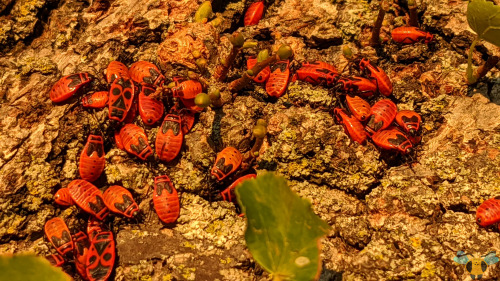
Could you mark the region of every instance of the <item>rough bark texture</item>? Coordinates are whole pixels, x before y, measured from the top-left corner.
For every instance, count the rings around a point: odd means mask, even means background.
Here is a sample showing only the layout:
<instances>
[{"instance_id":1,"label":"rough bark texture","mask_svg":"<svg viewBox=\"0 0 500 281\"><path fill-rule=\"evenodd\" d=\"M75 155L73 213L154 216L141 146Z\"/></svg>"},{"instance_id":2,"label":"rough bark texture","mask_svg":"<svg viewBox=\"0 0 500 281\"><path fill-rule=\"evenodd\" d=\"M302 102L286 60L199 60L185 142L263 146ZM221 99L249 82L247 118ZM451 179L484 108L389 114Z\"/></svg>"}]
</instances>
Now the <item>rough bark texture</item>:
<instances>
[{"instance_id":1,"label":"rough bark texture","mask_svg":"<svg viewBox=\"0 0 500 281\"><path fill-rule=\"evenodd\" d=\"M209 189L224 189L228 183L209 187L205 178L216 157L211 136L219 135L224 146L236 146L243 151L250 149L251 131L258 117L268 121L268 134L257 160L257 170L273 170L289 178L291 187L302 196L312 200L315 211L334 228L323 242L323 259L326 268L341 273L344 280L461 280L468 276L466 269L452 261L458 249L482 255L494 250L500 252L499 230L489 231L475 224L475 210L483 200L500 195L500 99L499 72L495 69L471 89L465 83L466 51L473 38L465 17L467 1L427 1L422 7L421 28L435 34L435 43L402 46L386 41L379 50L368 48L358 49L360 38L366 38L378 10L378 2L310 0L268 1L264 17L258 25L241 28L246 1L213 1L214 10L226 17L220 34L211 26L191 22L200 0L95 0L90 2L63 0L11 0L0 3L0 245L0 254L30 251L43 255L55 252L43 234L44 222L55 216L64 218L72 231L82 230L88 217L76 207L60 208L53 201L54 192L78 177L78 157L90 132L106 132L106 173L95 183L101 190L112 184L120 184L132 191L143 215L133 221L117 217L111 223L116 236L118 261L115 266L114 280L267 280L268 276L252 259L244 244L245 219L238 216L233 204L220 201L208 202ZM51 86L64 75L88 70L98 79L86 89L108 89L101 73L110 61L117 59L129 66L137 60L147 60L160 65L168 79L196 68L192 51L196 48L209 63L205 78L210 79L219 56L227 56L229 42L222 36L236 30L259 41L259 48L270 48L273 53L283 43L291 45L297 61L321 60L333 63L341 70L347 63L341 54L341 43L349 44L353 51L374 61L387 72L394 85L394 96L400 109L414 109L423 116L423 141L411 158L387 161L372 143L362 146L350 140L327 112L315 108L338 106L338 100L325 89L297 81L289 85L289 100L284 96L277 101L269 99L261 85L251 85L223 107L223 119L214 123L215 111L209 109L199 115L192 131L186 135L180 158L171 164L146 164L117 148L112 139L113 126L108 120L106 110L83 110L75 98L62 104L52 104L48 94ZM181 216L174 226L163 226L151 206L151 188L154 176L167 172L181 195ZM394 26L402 26L404 15L389 10L380 37L386 37ZM229 73L227 81L235 80L246 68L243 57L256 54L258 50L244 50ZM499 280L500 274L494 265L485 274L485 280ZM158 126L148 127L137 121L144 128L153 145ZM481 64L481 52L489 53L489 46L478 47L475 65ZM228 85L212 81L211 87L223 89ZM64 269L79 280L74 268L68 266ZM213 135L212 126L221 131Z\"/></svg>"}]
</instances>

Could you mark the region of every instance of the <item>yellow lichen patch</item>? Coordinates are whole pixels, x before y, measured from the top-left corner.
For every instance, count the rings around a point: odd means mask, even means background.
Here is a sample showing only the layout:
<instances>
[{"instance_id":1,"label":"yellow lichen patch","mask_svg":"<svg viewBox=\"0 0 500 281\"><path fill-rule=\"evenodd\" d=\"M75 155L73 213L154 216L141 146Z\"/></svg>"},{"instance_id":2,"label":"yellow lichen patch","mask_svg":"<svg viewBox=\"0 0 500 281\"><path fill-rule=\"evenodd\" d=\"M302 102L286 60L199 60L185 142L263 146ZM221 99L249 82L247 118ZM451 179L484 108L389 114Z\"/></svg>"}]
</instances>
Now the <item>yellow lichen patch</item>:
<instances>
[{"instance_id":1,"label":"yellow lichen patch","mask_svg":"<svg viewBox=\"0 0 500 281\"><path fill-rule=\"evenodd\" d=\"M188 248L195 249L196 247L195 245L188 241L184 241L182 244L182 246Z\"/></svg>"},{"instance_id":2,"label":"yellow lichen patch","mask_svg":"<svg viewBox=\"0 0 500 281\"><path fill-rule=\"evenodd\" d=\"M47 57L42 57L40 58L36 57L30 57L23 59L20 64L21 72L20 70L20 75L23 76L30 73L35 72L39 72L43 74L48 74L53 73L57 71L57 67L55 63Z\"/></svg>"},{"instance_id":3,"label":"yellow lichen patch","mask_svg":"<svg viewBox=\"0 0 500 281\"><path fill-rule=\"evenodd\" d=\"M433 263L427 262L425 265L424 269L422 271L421 277L424 278L432 277L434 276L436 272L436 269Z\"/></svg>"},{"instance_id":4,"label":"yellow lichen patch","mask_svg":"<svg viewBox=\"0 0 500 281\"><path fill-rule=\"evenodd\" d=\"M420 239L415 237L414 238L410 238L410 240L412 244L413 247L417 249L420 248L421 248L421 243L422 243Z\"/></svg>"},{"instance_id":5,"label":"yellow lichen patch","mask_svg":"<svg viewBox=\"0 0 500 281\"><path fill-rule=\"evenodd\" d=\"M225 258L227 259L220 259L220 263L223 264L230 264L232 261L233 260L229 257Z\"/></svg>"},{"instance_id":6,"label":"yellow lichen patch","mask_svg":"<svg viewBox=\"0 0 500 281\"><path fill-rule=\"evenodd\" d=\"M171 274L167 274L163 276L162 279L164 281L172 281L173 279L172 275Z\"/></svg>"}]
</instances>

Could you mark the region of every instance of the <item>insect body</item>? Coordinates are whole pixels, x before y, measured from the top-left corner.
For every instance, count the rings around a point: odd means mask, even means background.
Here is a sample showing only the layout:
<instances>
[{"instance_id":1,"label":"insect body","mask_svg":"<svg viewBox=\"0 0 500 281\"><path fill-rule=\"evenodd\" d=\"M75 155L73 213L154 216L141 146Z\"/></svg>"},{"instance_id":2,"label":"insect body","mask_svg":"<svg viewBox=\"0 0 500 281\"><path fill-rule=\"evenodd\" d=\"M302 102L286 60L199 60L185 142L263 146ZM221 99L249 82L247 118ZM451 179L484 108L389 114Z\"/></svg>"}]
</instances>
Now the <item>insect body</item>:
<instances>
[{"instance_id":1,"label":"insect body","mask_svg":"<svg viewBox=\"0 0 500 281\"><path fill-rule=\"evenodd\" d=\"M222 180L237 170L240 166L242 162L242 156L239 150L233 147L226 147L217 155L215 163L210 173L217 178L220 182Z\"/></svg>"},{"instance_id":2,"label":"insect body","mask_svg":"<svg viewBox=\"0 0 500 281\"><path fill-rule=\"evenodd\" d=\"M148 86L142 85L141 88L138 99L139 113L143 121L147 125L151 125L155 124L159 120L160 120L163 115L164 111L164 107L163 102L152 98L149 95L155 92L155 89Z\"/></svg>"},{"instance_id":3,"label":"insect body","mask_svg":"<svg viewBox=\"0 0 500 281\"><path fill-rule=\"evenodd\" d=\"M176 158L180 151L182 147L183 137L183 133L181 128L182 124L181 118L177 115L172 114L168 114L165 118L162 124L157 133L155 145L157 156L162 160L167 162L171 161Z\"/></svg>"},{"instance_id":4,"label":"insect body","mask_svg":"<svg viewBox=\"0 0 500 281\"><path fill-rule=\"evenodd\" d=\"M90 217L87 222L87 232L89 240L91 241L98 233L103 232L102 223L102 222L98 220L93 217Z\"/></svg>"},{"instance_id":5,"label":"insect body","mask_svg":"<svg viewBox=\"0 0 500 281\"><path fill-rule=\"evenodd\" d=\"M186 135L192 128L194 124L195 120L195 115L193 112L189 111L185 111L181 113L180 112L181 120L181 128L184 135Z\"/></svg>"},{"instance_id":6,"label":"insect body","mask_svg":"<svg viewBox=\"0 0 500 281\"><path fill-rule=\"evenodd\" d=\"M337 86L338 87L347 94L358 94L365 98L373 96L377 91L377 85L370 80L362 77L353 76L355 77L343 77L338 79Z\"/></svg>"},{"instance_id":7,"label":"insect body","mask_svg":"<svg viewBox=\"0 0 500 281\"><path fill-rule=\"evenodd\" d=\"M86 272L87 278L91 281L102 281L107 280L111 273L114 265L115 257L115 242L112 233L108 231L97 234L91 241L89 250L87 254L86 263Z\"/></svg>"},{"instance_id":8,"label":"insect body","mask_svg":"<svg viewBox=\"0 0 500 281\"><path fill-rule=\"evenodd\" d=\"M372 141L379 147L385 150L394 151L404 154L410 153L412 147L413 147L412 143L406 135L395 127L391 127L385 130L381 130L372 135Z\"/></svg>"},{"instance_id":9,"label":"insect body","mask_svg":"<svg viewBox=\"0 0 500 281\"><path fill-rule=\"evenodd\" d=\"M128 68L122 63L117 61L112 61L108 66L105 73L107 82L112 83L115 79L120 78L124 78L129 79L130 77Z\"/></svg>"},{"instance_id":10,"label":"insect body","mask_svg":"<svg viewBox=\"0 0 500 281\"><path fill-rule=\"evenodd\" d=\"M52 254L45 257L49 262L52 265L58 267L62 266L65 262L64 258L61 255L57 254Z\"/></svg>"},{"instance_id":11,"label":"insect body","mask_svg":"<svg viewBox=\"0 0 500 281\"><path fill-rule=\"evenodd\" d=\"M70 206L75 204L75 203L71 197L68 188L60 188L56 193L54 197L56 203L62 206Z\"/></svg>"},{"instance_id":12,"label":"insect body","mask_svg":"<svg viewBox=\"0 0 500 281\"><path fill-rule=\"evenodd\" d=\"M258 83L265 83L268 79L270 75L271 71L270 67L268 66L267 66L259 72L252 80ZM252 69L255 65L257 63L257 59L254 57L249 57L247 61L247 69Z\"/></svg>"},{"instance_id":13,"label":"insect body","mask_svg":"<svg viewBox=\"0 0 500 281\"><path fill-rule=\"evenodd\" d=\"M397 107L391 100L387 99L383 99L374 104L371 108L371 116L369 120L365 129L368 133L372 134L388 127L392 123L396 116L397 112Z\"/></svg>"},{"instance_id":14,"label":"insect body","mask_svg":"<svg viewBox=\"0 0 500 281\"><path fill-rule=\"evenodd\" d=\"M165 80L165 78L161 73L159 69L153 64L149 62L145 61L138 61L131 65L129 72L131 79L140 84L145 84L155 86L155 87L162 86Z\"/></svg>"},{"instance_id":15,"label":"insect body","mask_svg":"<svg viewBox=\"0 0 500 281\"><path fill-rule=\"evenodd\" d=\"M412 136L416 136L418 133L420 129L421 122L421 118L419 114L414 111L410 110L402 110L397 113L397 114L395 118L396 123L402 128L402 130Z\"/></svg>"},{"instance_id":16,"label":"insect body","mask_svg":"<svg viewBox=\"0 0 500 281\"><path fill-rule=\"evenodd\" d=\"M91 79L88 73L83 72L62 77L59 81L54 84L50 92L50 99L54 102L61 102L68 99L80 88L84 85L91 81Z\"/></svg>"},{"instance_id":17,"label":"insect body","mask_svg":"<svg viewBox=\"0 0 500 281\"><path fill-rule=\"evenodd\" d=\"M131 108L135 93L135 87L132 80L127 78L122 77L114 80L111 85L109 96L109 112L108 114L110 119L115 120L122 122Z\"/></svg>"},{"instance_id":18,"label":"insect body","mask_svg":"<svg viewBox=\"0 0 500 281\"><path fill-rule=\"evenodd\" d=\"M94 92L93 94L83 97L81 101L82 106L88 108L103 108L107 105L108 105L109 96L109 92L107 91L97 91L99 92Z\"/></svg>"},{"instance_id":19,"label":"insect body","mask_svg":"<svg viewBox=\"0 0 500 281\"><path fill-rule=\"evenodd\" d=\"M297 79L303 81L308 82L314 85L322 84L329 86L334 85L339 77L336 69L333 65L319 61L309 63L303 63L301 67L296 71L296 75Z\"/></svg>"},{"instance_id":20,"label":"insect body","mask_svg":"<svg viewBox=\"0 0 500 281\"><path fill-rule=\"evenodd\" d=\"M198 94L202 92L202 87L201 83L195 80L187 80L180 82L176 81L176 86L175 86L171 89L174 97L179 97L185 99L194 99Z\"/></svg>"},{"instance_id":21,"label":"insect body","mask_svg":"<svg viewBox=\"0 0 500 281\"><path fill-rule=\"evenodd\" d=\"M131 124L126 124L120 131L119 133L115 133L115 140L118 147L138 157L143 160L145 160L153 156L153 150L149 145L147 137L143 129L137 125Z\"/></svg>"},{"instance_id":22,"label":"insect body","mask_svg":"<svg viewBox=\"0 0 500 281\"><path fill-rule=\"evenodd\" d=\"M105 160L103 140L102 136L96 135L89 135L87 142L81 154L79 164L79 171L81 178L90 182L94 181L99 178L104 169L105 165Z\"/></svg>"},{"instance_id":23,"label":"insect body","mask_svg":"<svg viewBox=\"0 0 500 281\"><path fill-rule=\"evenodd\" d=\"M239 178L235 181L228 187L223 191L220 193L223 198L223 200L231 202L235 199L235 196L234 191L237 186L243 182L247 180L255 178L258 175L254 174L249 174Z\"/></svg>"},{"instance_id":24,"label":"insect body","mask_svg":"<svg viewBox=\"0 0 500 281\"><path fill-rule=\"evenodd\" d=\"M154 183L155 182L153 194L153 199L154 207L161 221L165 223L172 223L176 221L180 213L179 200L177 192L168 176L162 174L162 176L155 177Z\"/></svg>"},{"instance_id":25,"label":"insect body","mask_svg":"<svg viewBox=\"0 0 500 281\"><path fill-rule=\"evenodd\" d=\"M89 182L84 180L73 180L67 187L70 195L74 202L82 209L86 212L91 214L100 220L104 219L109 213L107 207L105 206L101 191L99 189Z\"/></svg>"},{"instance_id":26,"label":"insect body","mask_svg":"<svg viewBox=\"0 0 500 281\"><path fill-rule=\"evenodd\" d=\"M358 64L359 69L368 73L372 79L372 80L376 81L376 84L380 93L385 96L390 96L392 92L393 88L392 83L386 73L379 67L372 64L368 59L362 58Z\"/></svg>"},{"instance_id":27,"label":"insect body","mask_svg":"<svg viewBox=\"0 0 500 281\"><path fill-rule=\"evenodd\" d=\"M479 258L475 258L472 254L468 254L462 251L458 251L456 256L453 259L456 263L461 264L465 264L467 270L470 274L472 280L478 280L482 279L484 273L487 269L488 265L492 265L496 263L500 260L496 255L496 252L491 252L486 255ZM472 258L467 257L470 255Z\"/></svg>"},{"instance_id":28,"label":"insect body","mask_svg":"<svg viewBox=\"0 0 500 281\"><path fill-rule=\"evenodd\" d=\"M354 96L346 95L346 102L350 112L360 121L363 122L365 121L370 117L371 113L371 108L368 102L358 96Z\"/></svg>"},{"instance_id":29,"label":"insect body","mask_svg":"<svg viewBox=\"0 0 500 281\"><path fill-rule=\"evenodd\" d=\"M86 259L90 244L88 237L84 232L80 231L72 236L75 248L74 252L75 262L75 266L78 272L82 277L83 279L87 280L86 269Z\"/></svg>"},{"instance_id":30,"label":"insect body","mask_svg":"<svg viewBox=\"0 0 500 281\"><path fill-rule=\"evenodd\" d=\"M406 27L400 27L393 29L391 33L392 39L396 42L404 44L413 44L420 41L424 41L424 43L428 43L433 40L433 35L427 32L423 31L416 27L408 27L404 26Z\"/></svg>"},{"instance_id":31,"label":"insect body","mask_svg":"<svg viewBox=\"0 0 500 281\"><path fill-rule=\"evenodd\" d=\"M258 23L262 17L264 10L264 2L262 1L258 1L260 2L255 2L250 5L245 14L244 19L244 26L249 26L258 24Z\"/></svg>"},{"instance_id":32,"label":"insect body","mask_svg":"<svg viewBox=\"0 0 500 281\"><path fill-rule=\"evenodd\" d=\"M284 94L287 88L290 76L289 64L289 60L282 60L275 63L271 69L272 71L266 84L266 92L271 96L279 98Z\"/></svg>"},{"instance_id":33,"label":"insect body","mask_svg":"<svg viewBox=\"0 0 500 281\"><path fill-rule=\"evenodd\" d=\"M345 133L353 140L361 144L364 144L367 138L367 135L365 131L363 126L358 119L350 115L344 110L340 108L335 108L334 110L335 120L337 124L341 124L344 128Z\"/></svg>"},{"instance_id":34,"label":"insect body","mask_svg":"<svg viewBox=\"0 0 500 281\"><path fill-rule=\"evenodd\" d=\"M104 202L110 211L123 215L129 218L134 217L138 213L139 209L138 205L134 200L131 193L123 187L117 185L113 185L108 188L103 194Z\"/></svg>"},{"instance_id":35,"label":"insect body","mask_svg":"<svg viewBox=\"0 0 500 281\"><path fill-rule=\"evenodd\" d=\"M476 215L476 222L481 226L485 227L496 223L500 221L500 196L496 196L485 201L477 208Z\"/></svg>"},{"instance_id":36,"label":"insect body","mask_svg":"<svg viewBox=\"0 0 500 281\"><path fill-rule=\"evenodd\" d=\"M74 247L70 232L64 220L58 217L56 217L46 222L44 229L46 235L49 240L54 246L59 253L64 256L70 252L73 251Z\"/></svg>"}]
</instances>

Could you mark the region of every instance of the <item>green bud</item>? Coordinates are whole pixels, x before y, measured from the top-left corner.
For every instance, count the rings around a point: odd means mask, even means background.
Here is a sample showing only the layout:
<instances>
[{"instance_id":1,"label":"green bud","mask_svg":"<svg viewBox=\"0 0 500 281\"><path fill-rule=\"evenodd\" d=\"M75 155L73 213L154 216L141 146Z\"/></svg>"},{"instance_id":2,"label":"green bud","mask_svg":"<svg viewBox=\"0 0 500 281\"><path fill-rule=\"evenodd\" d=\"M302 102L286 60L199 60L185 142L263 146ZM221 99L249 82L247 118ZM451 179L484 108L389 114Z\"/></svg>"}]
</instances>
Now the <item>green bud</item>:
<instances>
[{"instance_id":1,"label":"green bud","mask_svg":"<svg viewBox=\"0 0 500 281\"><path fill-rule=\"evenodd\" d=\"M198 76L195 72L191 71L188 71L187 75L189 79L195 80Z\"/></svg>"},{"instance_id":2,"label":"green bud","mask_svg":"<svg viewBox=\"0 0 500 281\"><path fill-rule=\"evenodd\" d=\"M245 40L242 34L238 32L235 32L234 34L229 37L229 41L233 44L234 47L242 47L244 45L245 41Z\"/></svg>"},{"instance_id":3,"label":"green bud","mask_svg":"<svg viewBox=\"0 0 500 281\"><path fill-rule=\"evenodd\" d=\"M214 27L217 27L221 25L223 20L223 18L222 17L218 17L216 18L209 23Z\"/></svg>"},{"instance_id":4,"label":"green bud","mask_svg":"<svg viewBox=\"0 0 500 281\"><path fill-rule=\"evenodd\" d=\"M257 62L261 62L264 61L269 58L269 51L267 49L263 49L265 50L262 50L258 53L257 58Z\"/></svg>"},{"instance_id":5,"label":"green bud","mask_svg":"<svg viewBox=\"0 0 500 281\"><path fill-rule=\"evenodd\" d=\"M199 93L195 98L194 102L198 107L205 108L209 106L210 104L210 100L209 96L205 93Z\"/></svg>"},{"instance_id":6,"label":"green bud","mask_svg":"<svg viewBox=\"0 0 500 281\"><path fill-rule=\"evenodd\" d=\"M408 0L408 2L407 2L409 7L416 6L416 1L414 0Z\"/></svg>"},{"instance_id":7,"label":"green bud","mask_svg":"<svg viewBox=\"0 0 500 281\"><path fill-rule=\"evenodd\" d=\"M285 60L289 58L293 53L293 52L290 46L283 44L285 45L281 45L277 52L277 53L281 60Z\"/></svg>"},{"instance_id":8,"label":"green bud","mask_svg":"<svg viewBox=\"0 0 500 281\"><path fill-rule=\"evenodd\" d=\"M254 152L254 157L258 157L259 156L259 152L257 151Z\"/></svg>"},{"instance_id":9,"label":"green bud","mask_svg":"<svg viewBox=\"0 0 500 281\"><path fill-rule=\"evenodd\" d=\"M212 100L216 100L220 99L221 96L220 91L219 89L216 89L212 90L209 94L210 99Z\"/></svg>"},{"instance_id":10,"label":"green bud","mask_svg":"<svg viewBox=\"0 0 500 281\"><path fill-rule=\"evenodd\" d=\"M207 63L206 59L202 58L198 58L196 61L197 66L202 69L206 68L207 64Z\"/></svg>"},{"instance_id":11,"label":"green bud","mask_svg":"<svg viewBox=\"0 0 500 281\"><path fill-rule=\"evenodd\" d=\"M252 76L254 75L253 71L250 69L246 71L247 75Z\"/></svg>"},{"instance_id":12,"label":"green bud","mask_svg":"<svg viewBox=\"0 0 500 281\"><path fill-rule=\"evenodd\" d=\"M267 132L266 127L258 125L254 127L253 131L253 135L257 138L264 138Z\"/></svg>"},{"instance_id":13,"label":"green bud","mask_svg":"<svg viewBox=\"0 0 500 281\"><path fill-rule=\"evenodd\" d=\"M199 50L195 50L191 52L193 53L192 54L195 59L196 57L196 59L201 57L201 52Z\"/></svg>"},{"instance_id":14,"label":"green bud","mask_svg":"<svg viewBox=\"0 0 500 281\"><path fill-rule=\"evenodd\" d=\"M175 87L175 82L170 82L167 86L167 88L171 89L171 88Z\"/></svg>"},{"instance_id":15,"label":"green bud","mask_svg":"<svg viewBox=\"0 0 500 281\"><path fill-rule=\"evenodd\" d=\"M226 66L227 60L224 58L220 58L220 63L224 66Z\"/></svg>"},{"instance_id":16,"label":"green bud","mask_svg":"<svg viewBox=\"0 0 500 281\"><path fill-rule=\"evenodd\" d=\"M243 49L254 48L258 45L258 42L255 42L248 41L244 42L244 43L242 47Z\"/></svg>"},{"instance_id":17,"label":"green bud","mask_svg":"<svg viewBox=\"0 0 500 281\"><path fill-rule=\"evenodd\" d=\"M256 125L258 126L262 126L267 127L267 122L263 119L259 119L256 121Z\"/></svg>"},{"instance_id":18,"label":"green bud","mask_svg":"<svg viewBox=\"0 0 500 281\"><path fill-rule=\"evenodd\" d=\"M204 1L199 7L195 14L194 20L196 21L194 22L203 22L203 20L210 18L212 15L212 9L211 2L209 1Z\"/></svg>"},{"instance_id":19,"label":"green bud","mask_svg":"<svg viewBox=\"0 0 500 281\"><path fill-rule=\"evenodd\" d=\"M349 59L353 57L353 54L351 49L348 45L345 45L342 47L342 51L345 58Z\"/></svg>"}]
</instances>

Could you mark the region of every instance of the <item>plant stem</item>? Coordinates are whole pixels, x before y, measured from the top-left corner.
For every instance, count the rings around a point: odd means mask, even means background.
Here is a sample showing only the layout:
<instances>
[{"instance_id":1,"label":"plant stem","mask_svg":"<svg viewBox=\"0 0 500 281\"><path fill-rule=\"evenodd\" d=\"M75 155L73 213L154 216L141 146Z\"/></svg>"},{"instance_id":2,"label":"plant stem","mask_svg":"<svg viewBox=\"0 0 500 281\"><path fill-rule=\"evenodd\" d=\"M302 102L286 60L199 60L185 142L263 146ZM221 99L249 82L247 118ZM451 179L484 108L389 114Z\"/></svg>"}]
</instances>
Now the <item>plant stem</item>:
<instances>
[{"instance_id":1,"label":"plant stem","mask_svg":"<svg viewBox=\"0 0 500 281\"><path fill-rule=\"evenodd\" d=\"M473 74L472 59L473 53L475 49L475 47L480 40L480 39L479 35L472 43L469 50L468 55L468 61L467 72L466 70L467 75L468 85L473 84L478 81L477 80L474 76Z\"/></svg>"},{"instance_id":2,"label":"plant stem","mask_svg":"<svg viewBox=\"0 0 500 281\"><path fill-rule=\"evenodd\" d=\"M233 63L235 59L241 48L240 47L236 47L233 45L230 47L232 47L230 53L224 62L217 66L217 67L213 75L214 78L218 81L222 82L226 77L230 67Z\"/></svg>"},{"instance_id":3,"label":"plant stem","mask_svg":"<svg viewBox=\"0 0 500 281\"><path fill-rule=\"evenodd\" d=\"M417 9L417 5L416 0L410 0L409 2L408 0L409 14L409 26L419 27L418 26Z\"/></svg>"},{"instance_id":4,"label":"plant stem","mask_svg":"<svg viewBox=\"0 0 500 281\"><path fill-rule=\"evenodd\" d=\"M261 62L256 63L252 69L250 70L253 74L252 76L248 75L248 71L243 74L243 76L236 80L230 83L229 88L231 92L235 93L239 91L245 87L255 76L256 75L266 67L269 65L273 64L279 60L280 59L278 55L277 54L273 56L272 56Z\"/></svg>"},{"instance_id":5,"label":"plant stem","mask_svg":"<svg viewBox=\"0 0 500 281\"><path fill-rule=\"evenodd\" d=\"M380 31L385 15L387 9L388 11L388 4L386 0L382 0L380 3L380 7L379 12L372 31L372 35L370 41L370 45L373 46L378 46L380 43Z\"/></svg>"},{"instance_id":6,"label":"plant stem","mask_svg":"<svg viewBox=\"0 0 500 281\"><path fill-rule=\"evenodd\" d=\"M474 76L476 80L478 80L483 77L494 67L495 67L500 60L500 57L495 55L490 55L492 56L489 56L486 62L482 65L477 68Z\"/></svg>"}]
</instances>

